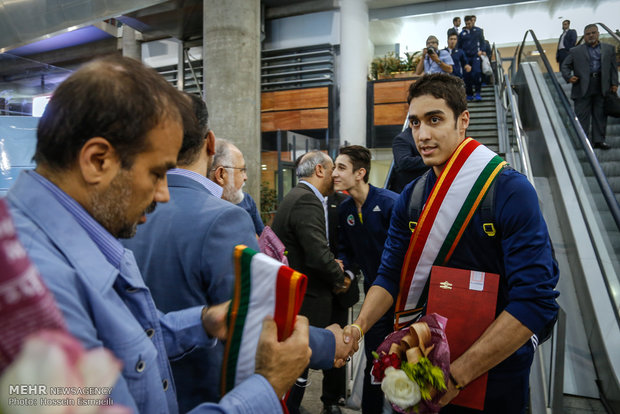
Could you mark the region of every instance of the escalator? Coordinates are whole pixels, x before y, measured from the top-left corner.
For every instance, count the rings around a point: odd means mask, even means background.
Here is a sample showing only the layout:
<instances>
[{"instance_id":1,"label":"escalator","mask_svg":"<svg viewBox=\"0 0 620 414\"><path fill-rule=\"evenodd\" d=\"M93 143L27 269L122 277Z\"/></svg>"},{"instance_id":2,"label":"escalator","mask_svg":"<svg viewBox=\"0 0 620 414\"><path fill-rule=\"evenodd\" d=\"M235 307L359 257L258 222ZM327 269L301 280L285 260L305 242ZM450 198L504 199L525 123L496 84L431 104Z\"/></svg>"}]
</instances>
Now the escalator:
<instances>
[{"instance_id":1,"label":"escalator","mask_svg":"<svg viewBox=\"0 0 620 414\"><path fill-rule=\"evenodd\" d=\"M509 136L507 159L512 155L515 163L527 167L540 198L542 210L549 227L561 273L558 289L561 293L559 301L565 315L555 338L542 346L532 372L532 395L531 412L598 412L591 405L600 405L607 413L620 413L620 261L620 208L618 204L620 181L620 121L609 118L607 132L612 151L592 150L566 95L567 85L553 70L534 33L528 30L514 58L507 90L511 103L510 108L520 123ZM601 40L620 46L620 39L600 23ZM570 403L583 403L580 409L570 410Z\"/></svg>"}]
</instances>

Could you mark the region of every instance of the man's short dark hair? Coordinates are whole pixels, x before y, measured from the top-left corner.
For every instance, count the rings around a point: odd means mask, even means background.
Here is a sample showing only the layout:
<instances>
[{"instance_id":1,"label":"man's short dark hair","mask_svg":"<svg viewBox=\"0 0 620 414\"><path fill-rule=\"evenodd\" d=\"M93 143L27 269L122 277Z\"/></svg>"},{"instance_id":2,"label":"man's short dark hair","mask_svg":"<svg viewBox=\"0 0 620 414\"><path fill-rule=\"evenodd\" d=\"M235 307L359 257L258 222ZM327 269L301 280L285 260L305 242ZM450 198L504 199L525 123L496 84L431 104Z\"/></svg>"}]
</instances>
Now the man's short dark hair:
<instances>
[{"instance_id":1,"label":"man's short dark hair","mask_svg":"<svg viewBox=\"0 0 620 414\"><path fill-rule=\"evenodd\" d=\"M457 20L460 20L460 17L456 16L458 17L454 17L453 20L453 24L455 24Z\"/></svg>"},{"instance_id":2,"label":"man's short dark hair","mask_svg":"<svg viewBox=\"0 0 620 414\"><path fill-rule=\"evenodd\" d=\"M589 24L584 27L584 33L589 29L593 27L597 28L598 31L598 27L597 24Z\"/></svg>"},{"instance_id":3,"label":"man's short dark hair","mask_svg":"<svg viewBox=\"0 0 620 414\"><path fill-rule=\"evenodd\" d=\"M570 20L566 19L561 23L568 23L570 26Z\"/></svg>"},{"instance_id":4,"label":"man's short dark hair","mask_svg":"<svg viewBox=\"0 0 620 414\"><path fill-rule=\"evenodd\" d=\"M448 40L451 36L456 36L458 39L458 34L454 28L452 28L448 30L448 34L447 36Z\"/></svg>"},{"instance_id":5,"label":"man's short dark hair","mask_svg":"<svg viewBox=\"0 0 620 414\"><path fill-rule=\"evenodd\" d=\"M464 17L464 21L466 22L472 20L473 18L473 16L472 15L468 15Z\"/></svg>"},{"instance_id":6,"label":"man's short dark hair","mask_svg":"<svg viewBox=\"0 0 620 414\"><path fill-rule=\"evenodd\" d=\"M208 110L206 104L200 96L195 94L185 93L192 105L193 113L196 118L197 124L197 128L185 128L182 145L178 157L178 164L186 166L192 164L198 157L203 146L206 137L209 131L208 124Z\"/></svg>"},{"instance_id":7,"label":"man's short dark hair","mask_svg":"<svg viewBox=\"0 0 620 414\"><path fill-rule=\"evenodd\" d=\"M467 109L467 105L465 87L463 80L455 76L441 73L426 75L410 85L408 94L407 103L410 104L413 99L421 96L430 95L436 98L445 100L447 105L454 113L455 122L462 113Z\"/></svg>"},{"instance_id":8,"label":"man's short dark hair","mask_svg":"<svg viewBox=\"0 0 620 414\"><path fill-rule=\"evenodd\" d=\"M119 157L123 168L130 168L137 154L148 149L147 134L164 119L178 122L186 128L193 128L195 123L188 100L153 69L148 68L134 59L115 56L96 60L85 65L70 76L56 89L38 125L36 150L33 158L37 163L58 171L69 169L75 164L80 150L87 141L94 137L103 137L113 146Z\"/></svg>"},{"instance_id":9,"label":"man's short dark hair","mask_svg":"<svg viewBox=\"0 0 620 414\"><path fill-rule=\"evenodd\" d=\"M349 146L346 146L339 149L339 155L347 155L351 161L353 168L354 172L362 168L366 169L366 173L363 178L365 183L368 183L369 179L369 175L371 166L371 154L368 148L358 145L353 145Z\"/></svg>"}]
</instances>

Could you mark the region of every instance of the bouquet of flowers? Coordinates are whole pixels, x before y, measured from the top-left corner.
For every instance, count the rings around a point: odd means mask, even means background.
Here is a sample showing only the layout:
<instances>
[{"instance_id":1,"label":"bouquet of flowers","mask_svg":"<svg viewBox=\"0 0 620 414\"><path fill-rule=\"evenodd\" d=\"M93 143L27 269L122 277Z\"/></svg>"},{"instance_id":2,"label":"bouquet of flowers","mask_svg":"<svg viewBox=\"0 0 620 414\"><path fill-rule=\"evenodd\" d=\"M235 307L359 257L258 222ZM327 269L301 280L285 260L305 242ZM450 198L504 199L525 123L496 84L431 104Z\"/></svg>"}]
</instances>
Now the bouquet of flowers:
<instances>
[{"instance_id":1,"label":"bouquet of flowers","mask_svg":"<svg viewBox=\"0 0 620 414\"><path fill-rule=\"evenodd\" d=\"M440 407L437 403L440 395L446 390L446 384L449 376L450 354L445 331L445 327L447 319L437 314L431 314L423 317L417 322L404 329L391 333L373 354L375 358L371 372L371 383L380 384L386 398L397 412L405 414L418 413L437 413Z\"/></svg>"}]
</instances>

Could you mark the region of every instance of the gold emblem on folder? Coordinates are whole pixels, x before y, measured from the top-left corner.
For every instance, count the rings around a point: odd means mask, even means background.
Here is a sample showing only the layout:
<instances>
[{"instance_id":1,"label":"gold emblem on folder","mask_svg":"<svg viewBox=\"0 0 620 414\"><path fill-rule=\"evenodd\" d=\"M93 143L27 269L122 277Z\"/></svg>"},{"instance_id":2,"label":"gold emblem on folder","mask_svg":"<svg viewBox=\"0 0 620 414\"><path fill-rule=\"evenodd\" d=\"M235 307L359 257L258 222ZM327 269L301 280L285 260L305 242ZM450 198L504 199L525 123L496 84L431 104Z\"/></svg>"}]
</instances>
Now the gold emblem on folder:
<instances>
[{"instance_id":1,"label":"gold emblem on folder","mask_svg":"<svg viewBox=\"0 0 620 414\"><path fill-rule=\"evenodd\" d=\"M451 290L453 285L450 282L446 281L445 281L440 283L440 288L445 289Z\"/></svg>"}]
</instances>

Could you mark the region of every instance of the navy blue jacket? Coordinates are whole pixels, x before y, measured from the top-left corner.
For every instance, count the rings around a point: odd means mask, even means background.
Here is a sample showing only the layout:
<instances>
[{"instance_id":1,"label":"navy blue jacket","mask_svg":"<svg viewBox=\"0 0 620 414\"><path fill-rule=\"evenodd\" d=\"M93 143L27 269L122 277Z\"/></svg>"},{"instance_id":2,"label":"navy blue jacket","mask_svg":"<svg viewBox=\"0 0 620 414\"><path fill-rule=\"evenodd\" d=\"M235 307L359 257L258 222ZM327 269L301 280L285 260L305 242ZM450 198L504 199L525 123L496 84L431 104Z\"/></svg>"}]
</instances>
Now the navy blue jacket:
<instances>
[{"instance_id":1,"label":"navy blue jacket","mask_svg":"<svg viewBox=\"0 0 620 414\"><path fill-rule=\"evenodd\" d=\"M458 39L457 48L462 49L468 57L477 56L479 50L485 50L485 42L483 30L475 26L471 30L463 29L459 35Z\"/></svg>"},{"instance_id":2,"label":"navy blue jacket","mask_svg":"<svg viewBox=\"0 0 620 414\"><path fill-rule=\"evenodd\" d=\"M505 310L535 333L540 334L557 315L558 307L556 298L559 294L555 289L559 276L557 264L553 258L548 231L538 204L537 194L525 176L513 170L504 170L499 177L496 185L494 218L497 234L492 239L482 231L482 221L478 210L475 214L446 266L451 267L497 273L501 276L497 303L496 316ZM387 289L396 298L398 294L401 269L411 236L407 208L415 180L404 189L394 207L388 235L375 284ZM500 375L504 372L528 369L533 357L535 348L529 341L512 355L490 371L490 375ZM427 180L424 197L428 197L437 178L432 172Z\"/></svg>"},{"instance_id":3,"label":"navy blue jacket","mask_svg":"<svg viewBox=\"0 0 620 414\"><path fill-rule=\"evenodd\" d=\"M408 127L393 139L392 148L394 160L394 169L393 173L394 177L391 180L389 188L396 193L400 193L404 187L414 179L424 174L429 168L424 163L415 145L411 129L412 128Z\"/></svg>"},{"instance_id":4,"label":"navy blue jacket","mask_svg":"<svg viewBox=\"0 0 620 414\"><path fill-rule=\"evenodd\" d=\"M468 64L468 61L463 50L457 48L453 48L451 52L451 56L454 62L452 75L456 76L462 79L463 75L464 66ZM447 47L445 50L450 51Z\"/></svg>"},{"instance_id":5,"label":"navy blue jacket","mask_svg":"<svg viewBox=\"0 0 620 414\"><path fill-rule=\"evenodd\" d=\"M392 209L398 194L388 190L370 185L369 191L361 210L362 214L361 222L354 199L350 196L339 205L339 241L338 256L343 261L345 269L349 269L356 263L364 273L364 285L367 290L375 280L389 226Z\"/></svg>"},{"instance_id":6,"label":"navy blue jacket","mask_svg":"<svg viewBox=\"0 0 620 414\"><path fill-rule=\"evenodd\" d=\"M564 43L563 41L564 48L567 52L573 47L575 46L577 39L577 33L575 29L569 29L564 37ZM560 45L561 36L559 37L557 48L558 48L556 52L556 60L558 60L559 59Z\"/></svg>"},{"instance_id":7,"label":"navy blue jacket","mask_svg":"<svg viewBox=\"0 0 620 414\"><path fill-rule=\"evenodd\" d=\"M256 234L260 236L264 228L264 223L263 223L254 200L249 194L244 192L244 196L243 200L236 205L247 211L251 218L253 222Z\"/></svg>"}]
</instances>

